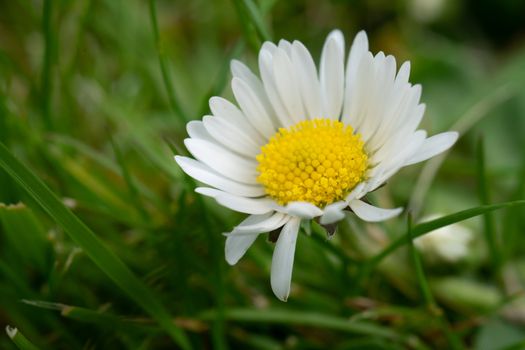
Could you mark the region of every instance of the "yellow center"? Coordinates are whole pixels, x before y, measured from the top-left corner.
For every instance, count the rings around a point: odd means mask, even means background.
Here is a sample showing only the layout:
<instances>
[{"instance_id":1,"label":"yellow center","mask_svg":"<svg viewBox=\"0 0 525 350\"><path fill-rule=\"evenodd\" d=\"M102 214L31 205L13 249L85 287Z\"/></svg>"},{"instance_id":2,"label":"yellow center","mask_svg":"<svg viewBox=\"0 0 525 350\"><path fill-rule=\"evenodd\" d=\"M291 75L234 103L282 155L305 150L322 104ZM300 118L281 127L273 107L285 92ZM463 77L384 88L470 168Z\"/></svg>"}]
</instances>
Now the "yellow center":
<instances>
[{"instance_id":1,"label":"yellow center","mask_svg":"<svg viewBox=\"0 0 525 350\"><path fill-rule=\"evenodd\" d=\"M367 165L368 158L363 149L363 142L359 134L354 134L351 126L345 125L341 122L328 119L316 119L300 122L286 129L282 128L261 148L261 152L257 157L259 174L257 181L263 185L267 194L282 205L295 201L305 201L321 207L344 198L357 184L363 180Z\"/></svg>"}]
</instances>

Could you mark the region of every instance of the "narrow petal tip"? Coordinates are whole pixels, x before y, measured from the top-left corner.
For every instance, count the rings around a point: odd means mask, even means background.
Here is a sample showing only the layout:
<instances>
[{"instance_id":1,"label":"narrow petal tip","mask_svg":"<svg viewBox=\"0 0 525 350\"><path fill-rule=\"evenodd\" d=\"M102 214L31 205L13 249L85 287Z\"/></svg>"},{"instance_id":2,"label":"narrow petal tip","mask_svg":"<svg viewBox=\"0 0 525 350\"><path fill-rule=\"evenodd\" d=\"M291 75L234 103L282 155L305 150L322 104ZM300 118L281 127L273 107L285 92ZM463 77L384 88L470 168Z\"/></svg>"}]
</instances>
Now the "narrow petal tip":
<instances>
[{"instance_id":1,"label":"narrow petal tip","mask_svg":"<svg viewBox=\"0 0 525 350\"><path fill-rule=\"evenodd\" d=\"M355 199L349 203L350 207L356 215L360 218L365 221L372 222L378 222L387 220L396 216L400 214L404 209L401 207L393 209L387 209L376 207L365 202L360 200Z\"/></svg>"}]
</instances>

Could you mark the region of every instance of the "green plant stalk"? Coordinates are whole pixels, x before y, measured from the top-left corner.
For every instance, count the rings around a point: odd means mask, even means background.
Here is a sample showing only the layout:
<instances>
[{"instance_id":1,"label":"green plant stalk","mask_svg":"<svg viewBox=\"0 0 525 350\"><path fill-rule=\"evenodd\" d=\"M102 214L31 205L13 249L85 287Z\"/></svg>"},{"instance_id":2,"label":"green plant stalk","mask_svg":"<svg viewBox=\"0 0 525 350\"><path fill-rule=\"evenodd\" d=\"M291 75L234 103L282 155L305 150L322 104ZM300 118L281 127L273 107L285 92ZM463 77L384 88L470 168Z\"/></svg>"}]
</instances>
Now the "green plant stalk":
<instances>
[{"instance_id":1,"label":"green plant stalk","mask_svg":"<svg viewBox=\"0 0 525 350\"><path fill-rule=\"evenodd\" d=\"M188 122L189 120L186 114L183 110L180 102L177 97L168 68L168 61L161 41L156 10L156 0L149 0L149 8L151 24L156 48L163 80L165 86L170 107L175 116L184 123Z\"/></svg>"},{"instance_id":2,"label":"green plant stalk","mask_svg":"<svg viewBox=\"0 0 525 350\"><path fill-rule=\"evenodd\" d=\"M0 139L4 142L8 143L8 139L9 133L7 120L8 116L8 112L6 106L7 98L6 100L5 93L2 86L0 86Z\"/></svg>"},{"instance_id":3,"label":"green plant stalk","mask_svg":"<svg viewBox=\"0 0 525 350\"><path fill-rule=\"evenodd\" d=\"M45 127L49 131L53 129L53 123L51 115L51 105L53 84L52 83L52 66L54 42L52 27L53 0L44 0L43 11L42 29L44 34L44 40L45 44L43 58L41 81L41 104L42 111L41 111Z\"/></svg>"},{"instance_id":4,"label":"green plant stalk","mask_svg":"<svg viewBox=\"0 0 525 350\"><path fill-rule=\"evenodd\" d=\"M290 309L282 310L263 309L259 310L253 309L242 309L230 309L225 313L226 319L243 323L282 324L288 326L293 325L297 325L336 330L352 334L360 334L400 341L404 339L404 336L386 327L366 322L349 320L344 318L314 312L302 311L295 311ZM199 318L204 320L215 319L217 315L215 311L210 311L202 314Z\"/></svg>"},{"instance_id":5,"label":"green plant stalk","mask_svg":"<svg viewBox=\"0 0 525 350\"><path fill-rule=\"evenodd\" d=\"M224 300L225 292L225 287L223 273L223 267L221 253L222 249L220 248L222 245L214 234L214 230L210 218L207 214L209 212L206 207L206 204L202 196L197 196L196 201L200 211L203 216L203 225L209 238L210 250L212 255L212 259L215 263L215 267L214 282L217 286L218 291L215 295L215 300L217 307L217 316L214 320L214 323L212 329L212 337L215 349L226 350L228 347L225 334L225 304ZM188 187L193 189L197 187L195 180L186 174L184 174L185 182ZM170 148L174 154L179 155L179 153L176 145L166 140L166 143Z\"/></svg>"},{"instance_id":6,"label":"green plant stalk","mask_svg":"<svg viewBox=\"0 0 525 350\"><path fill-rule=\"evenodd\" d=\"M257 33L262 41L271 41L272 39L269 28L267 26L258 7L254 4L253 0L242 0L240 5L244 7L246 13L250 19L254 28L255 28Z\"/></svg>"},{"instance_id":7,"label":"green plant stalk","mask_svg":"<svg viewBox=\"0 0 525 350\"><path fill-rule=\"evenodd\" d=\"M507 260L512 257L518 246L517 241L521 232L519 225L519 219L523 213L519 208L514 208L507 211L503 221L502 240L506 244L502 245L502 254L506 257L502 260ZM511 199L517 200L525 197L525 153L523 151L521 165L516 177L516 185ZM524 146L525 148L525 142L522 142Z\"/></svg>"},{"instance_id":8,"label":"green plant stalk","mask_svg":"<svg viewBox=\"0 0 525 350\"><path fill-rule=\"evenodd\" d=\"M16 328L14 328L8 325L5 329L8 336L19 350L37 350L40 349L33 344Z\"/></svg>"},{"instance_id":9,"label":"green plant stalk","mask_svg":"<svg viewBox=\"0 0 525 350\"><path fill-rule=\"evenodd\" d=\"M225 287L223 275L222 258L220 255L221 250L221 242L218 242L218 236L214 235L214 231L211 224L210 219L207 214L206 206L202 196L197 196L197 200L200 210L203 214L203 224L208 236L211 247L212 258L215 263L215 273L214 278L218 289L215 295L215 300L217 307L217 316L214 320L214 323L212 328L212 332L214 347L219 350L225 350L228 348L225 334L225 305L224 301L225 291Z\"/></svg>"},{"instance_id":10,"label":"green plant stalk","mask_svg":"<svg viewBox=\"0 0 525 350\"><path fill-rule=\"evenodd\" d=\"M135 204L137 211L142 218L145 223L151 221L149 216L147 212L142 203L137 187L133 181L126 164L123 156L112 136L110 134L109 139L111 144L118 164L119 164L121 170L121 174L128 188L129 192L131 198Z\"/></svg>"},{"instance_id":11,"label":"green plant stalk","mask_svg":"<svg viewBox=\"0 0 525 350\"><path fill-rule=\"evenodd\" d=\"M246 19L249 17L243 4L241 0L233 0L234 6L245 38L247 42L251 48L253 52L258 52L262 44L262 41L252 23Z\"/></svg>"},{"instance_id":12,"label":"green plant stalk","mask_svg":"<svg viewBox=\"0 0 525 350\"><path fill-rule=\"evenodd\" d=\"M204 97L200 105L198 114L196 119L199 119L209 111L209 99L214 96L220 95L224 89L228 82L228 77L230 69L230 63L233 58L237 57L241 53L245 46L245 43L241 38L234 46L229 53L223 63L219 71L215 82L208 92Z\"/></svg>"},{"instance_id":13,"label":"green plant stalk","mask_svg":"<svg viewBox=\"0 0 525 350\"><path fill-rule=\"evenodd\" d=\"M90 229L62 203L58 197L39 179L26 167L12 155L6 147L0 141L0 165L11 177L22 188L59 224L75 243L79 245L99 268L105 273L133 300L154 318L159 324L182 349L190 349L191 347L185 333L173 323L169 314L158 300L157 296L135 276L131 270L110 250L106 247Z\"/></svg>"},{"instance_id":14,"label":"green plant stalk","mask_svg":"<svg viewBox=\"0 0 525 350\"><path fill-rule=\"evenodd\" d=\"M458 350L464 349L457 335L452 330L443 312L438 306L432 293L425 275L423 267L418 253L414 246L412 228L412 218L410 213L407 218L407 238L409 241L409 247L413 262L417 280L419 284L423 298L429 312L438 319L438 323L441 329L448 341L451 349Z\"/></svg>"},{"instance_id":15,"label":"green plant stalk","mask_svg":"<svg viewBox=\"0 0 525 350\"><path fill-rule=\"evenodd\" d=\"M513 201L489 205L480 206L468 209L430 221L416 225L413 229L412 232L414 238L419 237L425 234L442 227L493 211L505 208L521 206L525 205L525 200L516 200L518 201ZM382 251L370 259L366 263L366 268L369 272L378 265L383 259L402 246L408 243L408 237L406 234L396 239Z\"/></svg>"},{"instance_id":16,"label":"green plant stalk","mask_svg":"<svg viewBox=\"0 0 525 350\"><path fill-rule=\"evenodd\" d=\"M493 214L489 212L483 215L484 225L484 235L492 264L491 265L493 274L504 291L503 281L501 273L502 263L502 259L494 225ZM479 194L480 204L485 205L490 203L489 179L488 179L485 162L485 156L484 143L482 137L478 141L476 154L477 158L478 193Z\"/></svg>"}]
</instances>

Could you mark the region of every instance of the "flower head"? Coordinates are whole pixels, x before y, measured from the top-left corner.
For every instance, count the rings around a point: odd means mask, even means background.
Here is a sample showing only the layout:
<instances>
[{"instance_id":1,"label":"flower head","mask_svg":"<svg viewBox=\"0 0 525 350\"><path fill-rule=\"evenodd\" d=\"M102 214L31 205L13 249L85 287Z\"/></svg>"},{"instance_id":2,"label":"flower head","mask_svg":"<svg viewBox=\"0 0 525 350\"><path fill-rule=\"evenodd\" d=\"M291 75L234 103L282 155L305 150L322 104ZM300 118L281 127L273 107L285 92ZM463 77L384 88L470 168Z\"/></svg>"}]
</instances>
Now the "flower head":
<instances>
[{"instance_id":1,"label":"flower head","mask_svg":"<svg viewBox=\"0 0 525 350\"><path fill-rule=\"evenodd\" d=\"M198 193L211 197L225 207L250 215L227 235L225 254L229 264L235 264L260 234L281 228L272 259L271 278L272 290L279 299L286 300L289 294L296 241L301 220L318 218L321 224L333 224L344 218L344 210L349 208L361 219L372 222L386 220L399 214L403 208L384 209L373 206L362 200L366 194L378 188L401 168L431 158L452 146L458 135L454 131L427 137L426 131L417 129L426 108L420 102L421 86L408 83L410 65L406 61L396 73L396 62L393 56L386 56L381 52L374 56L368 49L368 40L364 31L358 33L351 47L346 66L343 34L338 29L329 35L324 45L318 70L308 50L300 43L281 40L278 45L268 42L264 43L259 54L260 79L239 61L231 61L232 87L238 106L220 97L210 98L210 106L213 116L205 116L202 121L191 121L187 126L189 137L184 143L195 159L177 156L176 161L188 175L210 186L196 188Z\"/></svg>"}]
</instances>

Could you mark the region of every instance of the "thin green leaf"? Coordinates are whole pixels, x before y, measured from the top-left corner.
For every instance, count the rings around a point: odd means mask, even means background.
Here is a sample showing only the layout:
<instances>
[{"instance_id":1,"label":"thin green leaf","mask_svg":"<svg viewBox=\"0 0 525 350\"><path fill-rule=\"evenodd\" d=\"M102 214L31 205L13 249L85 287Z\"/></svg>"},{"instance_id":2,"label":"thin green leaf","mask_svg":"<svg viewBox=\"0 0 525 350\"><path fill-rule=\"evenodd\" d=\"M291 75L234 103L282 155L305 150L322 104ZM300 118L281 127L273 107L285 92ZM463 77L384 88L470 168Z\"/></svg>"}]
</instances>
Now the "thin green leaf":
<instances>
[{"instance_id":1,"label":"thin green leaf","mask_svg":"<svg viewBox=\"0 0 525 350\"><path fill-rule=\"evenodd\" d=\"M63 304L37 300L22 300L23 303L32 306L43 309L50 310L59 311L63 317L86 323L90 323L98 325L100 329L115 328L123 331L132 332L140 331L141 332L154 332L158 333L160 329L156 327L150 320L139 320L127 318L115 315L105 311L97 311L81 307Z\"/></svg>"},{"instance_id":2,"label":"thin green leaf","mask_svg":"<svg viewBox=\"0 0 525 350\"><path fill-rule=\"evenodd\" d=\"M233 2L236 10L237 16L240 22L244 37L251 48L254 52L258 52L262 44L262 41L257 32L255 28L250 20L246 9L243 4L243 0L234 0Z\"/></svg>"},{"instance_id":3,"label":"thin green leaf","mask_svg":"<svg viewBox=\"0 0 525 350\"><path fill-rule=\"evenodd\" d=\"M184 349L190 349L190 344L184 332L173 323L170 316L153 292L138 279L133 273L112 251L108 249L88 227L66 207L52 191L26 167L14 157L4 145L0 142L0 166L44 209L85 252L101 270L105 273L132 299L154 318L179 346Z\"/></svg>"},{"instance_id":4,"label":"thin green leaf","mask_svg":"<svg viewBox=\"0 0 525 350\"><path fill-rule=\"evenodd\" d=\"M258 7L254 4L253 0L242 0L242 4L252 23L262 41L270 41L272 40L270 32L260 11Z\"/></svg>"},{"instance_id":5,"label":"thin green leaf","mask_svg":"<svg viewBox=\"0 0 525 350\"><path fill-rule=\"evenodd\" d=\"M503 253L508 260L518 248L519 246L518 242L521 242L520 237L521 230L520 227L520 220L525 212L522 208L512 208L507 211L504 220L504 224L502 232L502 242L506 242L502 247ZM511 199L517 200L525 197L525 151L522 155L521 165L519 170L516 175L516 182Z\"/></svg>"},{"instance_id":6,"label":"thin green leaf","mask_svg":"<svg viewBox=\"0 0 525 350\"><path fill-rule=\"evenodd\" d=\"M402 340L404 336L386 327L370 323L353 321L339 317L313 312L285 310L277 310L267 309L263 310L249 309L228 309L225 315L227 320L248 323L277 324L306 326L336 330L352 334L361 334L390 339L395 340ZM212 311L204 314L200 317L206 320L213 319L217 316L216 312Z\"/></svg>"},{"instance_id":7,"label":"thin green leaf","mask_svg":"<svg viewBox=\"0 0 525 350\"><path fill-rule=\"evenodd\" d=\"M492 263L491 266L495 277L502 282L500 277L502 263L501 258L500 250L496 235L492 213L488 212L483 215L484 225L484 235L485 239ZM479 198L482 205L486 205L490 203L490 194L489 187L490 187L485 164L485 153L483 139L480 137L477 147L477 164L478 190Z\"/></svg>"},{"instance_id":8,"label":"thin green leaf","mask_svg":"<svg viewBox=\"0 0 525 350\"><path fill-rule=\"evenodd\" d=\"M412 219L411 215L409 213L407 220L407 238L409 242L409 247L413 262L416 274L416 278L419 284L426 306L433 316L437 318L442 331L445 335L451 348L456 350L464 348L456 335L451 329L442 311L437 304L427 281L421 261L413 242Z\"/></svg>"},{"instance_id":9,"label":"thin green leaf","mask_svg":"<svg viewBox=\"0 0 525 350\"><path fill-rule=\"evenodd\" d=\"M0 222L8 244L8 248L17 253L21 260L26 262L33 267L39 270L42 274L46 273L49 267L49 259L51 251L51 247L46 237L46 233L34 215L32 211L23 204L12 205L6 206L0 202Z\"/></svg>"},{"instance_id":10,"label":"thin green leaf","mask_svg":"<svg viewBox=\"0 0 525 350\"><path fill-rule=\"evenodd\" d=\"M190 121L189 120L186 114L182 109L180 101L177 97L168 67L168 60L160 37L156 9L156 0L150 0L149 5L150 17L153 34L159 60L160 67L164 84L166 89L168 99L170 107L175 116L184 122Z\"/></svg>"},{"instance_id":11,"label":"thin green leaf","mask_svg":"<svg viewBox=\"0 0 525 350\"><path fill-rule=\"evenodd\" d=\"M50 137L51 141L56 143L61 146L65 146L73 148L77 152L93 161L98 165L105 169L110 171L116 175L121 175L121 170L117 164L115 164L114 160L107 156L106 154L98 152L86 144L66 135L52 134ZM129 173L130 179L140 193L142 195L159 205L157 196L136 177Z\"/></svg>"},{"instance_id":12,"label":"thin green leaf","mask_svg":"<svg viewBox=\"0 0 525 350\"><path fill-rule=\"evenodd\" d=\"M6 107L6 103L7 101L5 97L5 93L3 87L4 86L0 86L0 140L7 143L8 141L9 134L9 130L7 121L8 115L8 111Z\"/></svg>"},{"instance_id":13,"label":"thin green leaf","mask_svg":"<svg viewBox=\"0 0 525 350\"><path fill-rule=\"evenodd\" d=\"M38 350L39 348L34 345L16 328L7 325L5 329L8 336L11 339L18 349L23 350Z\"/></svg>"},{"instance_id":14,"label":"thin green leaf","mask_svg":"<svg viewBox=\"0 0 525 350\"><path fill-rule=\"evenodd\" d=\"M409 213L407 220L407 238L409 242L409 247L412 258L414 264L414 268L416 273L416 278L419 284L425 302L429 308L433 307L435 304L435 300L431 292L425 276L422 264L418 253L415 247L413 242L412 221L411 215Z\"/></svg>"},{"instance_id":15,"label":"thin green leaf","mask_svg":"<svg viewBox=\"0 0 525 350\"><path fill-rule=\"evenodd\" d=\"M519 206L525 205L525 200L519 200L515 201L507 202L497 204L487 205L471 208L433 220L419 224L414 227L412 232L414 238L421 236L427 233L442 227L490 212L504 208ZM378 254L370 259L367 264L368 269L371 269L378 265L383 259L400 247L408 243L407 235L405 234L394 241L382 251Z\"/></svg>"},{"instance_id":16,"label":"thin green leaf","mask_svg":"<svg viewBox=\"0 0 525 350\"><path fill-rule=\"evenodd\" d=\"M51 115L51 104L53 87L52 84L52 65L54 45L54 40L52 27L53 5L54 0L44 0L43 7L43 15L42 28L44 35L45 48L43 54L42 74L41 83L41 99L43 120L45 125L48 130L52 130L53 126L53 123Z\"/></svg>"},{"instance_id":17,"label":"thin green leaf","mask_svg":"<svg viewBox=\"0 0 525 350\"><path fill-rule=\"evenodd\" d=\"M147 212L142 203L142 199L140 198L138 189L129 172L124 158L120 150L112 137L110 135L110 141L115 154L116 158L121 170L121 174L127 185L129 192L130 196L135 204L138 212L142 217L143 221L151 221Z\"/></svg>"},{"instance_id":18,"label":"thin green leaf","mask_svg":"<svg viewBox=\"0 0 525 350\"><path fill-rule=\"evenodd\" d=\"M238 56L244 48L245 44L243 40L239 40L234 46L231 50L226 58L224 59L215 82L208 93L204 97L198 112L197 117L200 118L208 112L209 108L209 99L214 96L220 95L224 89L228 82L228 78L230 69L230 61L234 58Z\"/></svg>"}]
</instances>

